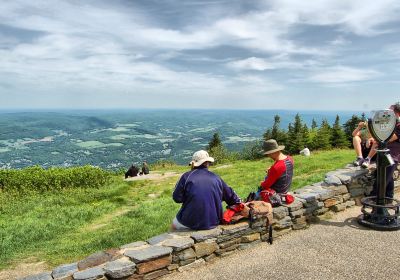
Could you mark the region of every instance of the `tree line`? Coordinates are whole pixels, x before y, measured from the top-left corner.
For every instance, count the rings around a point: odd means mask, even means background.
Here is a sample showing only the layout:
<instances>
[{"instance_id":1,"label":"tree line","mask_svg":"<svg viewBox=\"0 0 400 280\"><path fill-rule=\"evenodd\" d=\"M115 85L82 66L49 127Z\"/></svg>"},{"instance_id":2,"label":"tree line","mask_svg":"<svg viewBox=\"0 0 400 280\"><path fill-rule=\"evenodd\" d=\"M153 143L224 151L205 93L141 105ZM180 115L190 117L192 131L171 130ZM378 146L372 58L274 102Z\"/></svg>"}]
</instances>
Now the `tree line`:
<instances>
[{"instance_id":1,"label":"tree line","mask_svg":"<svg viewBox=\"0 0 400 280\"><path fill-rule=\"evenodd\" d=\"M314 118L309 128L298 113L296 115L293 122L289 123L287 129L281 128L281 119L279 115L275 115L273 125L264 132L263 139L247 144L241 152L231 152L226 149L222 142L218 132L214 133L207 147L211 156L215 157L217 161L223 161L227 159L256 159L262 157L261 149L263 140L274 139L281 145L285 145L285 151L290 154L297 154L307 146L310 150L327 150L335 148L352 148L352 132L359 122L365 121L364 113L360 116L354 115L342 125L340 119L339 115L336 116L335 121L331 126L326 118L322 120L319 126Z\"/></svg>"}]
</instances>

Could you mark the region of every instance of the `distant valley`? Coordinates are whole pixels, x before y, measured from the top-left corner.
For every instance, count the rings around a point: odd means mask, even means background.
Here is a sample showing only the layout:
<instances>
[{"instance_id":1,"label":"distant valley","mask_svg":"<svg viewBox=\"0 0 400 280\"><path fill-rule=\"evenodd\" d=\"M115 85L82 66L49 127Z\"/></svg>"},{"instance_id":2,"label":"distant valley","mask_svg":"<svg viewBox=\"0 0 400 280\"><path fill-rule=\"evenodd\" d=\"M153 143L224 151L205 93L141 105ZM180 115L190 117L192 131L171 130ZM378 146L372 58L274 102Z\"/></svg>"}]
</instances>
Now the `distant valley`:
<instances>
[{"instance_id":1,"label":"distant valley","mask_svg":"<svg viewBox=\"0 0 400 280\"><path fill-rule=\"evenodd\" d=\"M332 124L337 113L343 122L349 119L354 112L320 112L306 111L300 112L268 110L262 111L200 110L97 110L95 111L66 111L46 112L42 111L28 112L19 111L13 112L0 112L0 168L21 168L33 165L40 165L44 167L57 166L69 166L90 164L108 169L126 168L133 163L139 164L146 159L149 163L161 160L170 160L182 164L188 162L194 151L205 148L214 133L218 132L227 148L233 150L240 150L247 143L261 138L266 129L273 125L274 115L278 114L281 118L281 127L287 129L289 122L293 122L296 113L300 113L303 121L310 125L313 118L320 124L321 120L325 118Z\"/></svg>"}]
</instances>

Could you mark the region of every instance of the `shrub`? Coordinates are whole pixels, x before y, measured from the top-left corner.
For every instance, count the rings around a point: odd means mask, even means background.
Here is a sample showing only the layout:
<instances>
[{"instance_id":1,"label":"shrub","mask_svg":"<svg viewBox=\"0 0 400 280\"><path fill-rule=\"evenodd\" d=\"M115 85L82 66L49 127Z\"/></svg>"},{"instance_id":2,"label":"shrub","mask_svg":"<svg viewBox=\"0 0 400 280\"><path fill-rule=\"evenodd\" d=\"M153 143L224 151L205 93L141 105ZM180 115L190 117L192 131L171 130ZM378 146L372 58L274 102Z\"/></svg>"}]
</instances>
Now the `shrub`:
<instances>
[{"instance_id":1,"label":"shrub","mask_svg":"<svg viewBox=\"0 0 400 280\"><path fill-rule=\"evenodd\" d=\"M41 192L53 190L60 190L68 188L98 188L108 183L111 177L111 173L99 168L87 165L86 166L65 168L54 167L47 169L45 169L39 166L34 166L18 170L13 169L7 170L0 170L0 187L3 191L7 192L26 193L24 192L36 191Z\"/></svg>"},{"instance_id":2,"label":"shrub","mask_svg":"<svg viewBox=\"0 0 400 280\"><path fill-rule=\"evenodd\" d=\"M243 149L240 154L240 158L246 160L255 160L260 159L264 157L262 152L262 146L263 142L260 140L252 142L251 142L245 145Z\"/></svg>"}]
</instances>

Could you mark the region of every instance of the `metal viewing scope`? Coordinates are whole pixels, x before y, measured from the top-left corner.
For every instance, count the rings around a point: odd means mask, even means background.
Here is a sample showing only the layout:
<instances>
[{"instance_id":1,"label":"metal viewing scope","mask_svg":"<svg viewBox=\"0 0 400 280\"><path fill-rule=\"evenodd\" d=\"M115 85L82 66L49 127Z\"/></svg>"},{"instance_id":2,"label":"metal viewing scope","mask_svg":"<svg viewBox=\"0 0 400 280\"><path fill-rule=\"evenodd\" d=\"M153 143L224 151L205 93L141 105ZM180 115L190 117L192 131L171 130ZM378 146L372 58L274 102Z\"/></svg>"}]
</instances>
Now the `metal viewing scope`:
<instances>
[{"instance_id":1,"label":"metal viewing scope","mask_svg":"<svg viewBox=\"0 0 400 280\"><path fill-rule=\"evenodd\" d=\"M385 110L373 111L372 116L368 121L368 127L371 134L378 144L377 152L376 171L377 169L376 183L377 187L376 196L372 196L366 197L361 200L362 206L361 210L362 214L358 218L358 222L362 225L375 229L382 230L395 230L400 229L400 216L399 212L400 206L400 201L386 196L386 168L394 164L394 162L387 148L387 144L394 132L397 121L396 116L392 110L388 109Z\"/></svg>"}]
</instances>

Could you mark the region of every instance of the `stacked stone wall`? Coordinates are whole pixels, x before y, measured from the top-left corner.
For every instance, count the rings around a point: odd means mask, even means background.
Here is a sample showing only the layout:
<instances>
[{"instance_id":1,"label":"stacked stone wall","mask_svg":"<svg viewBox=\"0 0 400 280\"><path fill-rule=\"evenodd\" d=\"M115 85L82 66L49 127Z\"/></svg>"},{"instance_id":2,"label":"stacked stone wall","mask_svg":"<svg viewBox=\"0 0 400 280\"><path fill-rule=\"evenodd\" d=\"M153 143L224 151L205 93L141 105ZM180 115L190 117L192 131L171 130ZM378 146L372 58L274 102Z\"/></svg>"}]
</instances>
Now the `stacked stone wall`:
<instances>
[{"instance_id":1,"label":"stacked stone wall","mask_svg":"<svg viewBox=\"0 0 400 280\"><path fill-rule=\"evenodd\" d=\"M95 253L76 263L62 265L50 271L22 278L26 280L78 280L135 279L155 279L167 274L183 271L201 266L210 261L233 254L267 240L267 234L266 221L261 218L251 224L246 221L231 225L222 225L214 229L202 231L172 232L159 235L144 241L140 241L124 245L117 249L112 249ZM273 209L273 234L274 238L284 235L293 230L305 229L310 223L318 221L318 217L329 212L339 212L355 205L359 198L370 192L374 177L372 173L374 169L368 170L348 166L345 168L336 170L326 174L325 180L294 191L295 201L289 205L280 206ZM395 187L398 191L400 183L397 170Z\"/></svg>"}]
</instances>

